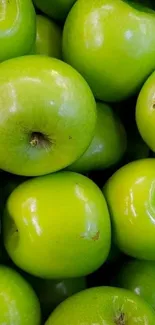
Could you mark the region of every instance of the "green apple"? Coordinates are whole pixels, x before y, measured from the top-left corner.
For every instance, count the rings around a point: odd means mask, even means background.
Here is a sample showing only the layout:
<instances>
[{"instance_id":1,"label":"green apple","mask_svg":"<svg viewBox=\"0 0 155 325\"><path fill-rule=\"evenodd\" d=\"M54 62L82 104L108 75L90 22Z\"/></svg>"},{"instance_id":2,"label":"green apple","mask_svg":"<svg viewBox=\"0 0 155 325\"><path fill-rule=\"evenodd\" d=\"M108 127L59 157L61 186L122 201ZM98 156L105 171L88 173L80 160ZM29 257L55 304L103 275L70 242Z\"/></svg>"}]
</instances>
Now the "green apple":
<instances>
[{"instance_id":1,"label":"green apple","mask_svg":"<svg viewBox=\"0 0 155 325\"><path fill-rule=\"evenodd\" d=\"M131 260L131 261L127 263L122 267L120 271L116 277L116 282L120 287L128 289L132 291L136 294L140 296L147 301L152 308L155 309L155 262L153 261L149 261Z\"/></svg>"},{"instance_id":2,"label":"green apple","mask_svg":"<svg viewBox=\"0 0 155 325\"><path fill-rule=\"evenodd\" d=\"M155 151L155 100L155 72L151 74L151 75L147 80L143 86L138 97L136 108L136 120L139 131L143 139L154 153Z\"/></svg>"},{"instance_id":3,"label":"green apple","mask_svg":"<svg viewBox=\"0 0 155 325\"><path fill-rule=\"evenodd\" d=\"M37 26L36 41L33 48L32 53L33 54L38 54L45 55L61 59L62 53L62 32L60 27L53 21L47 17L42 15L37 15L37 20L36 18Z\"/></svg>"},{"instance_id":4,"label":"green apple","mask_svg":"<svg viewBox=\"0 0 155 325\"><path fill-rule=\"evenodd\" d=\"M93 137L96 123L96 104L92 92L82 76L67 64L59 60L45 56L35 55L31 55L13 59L0 63L0 164L0 168L12 173L25 176L36 176L49 173L64 168L78 159L88 147Z\"/></svg>"},{"instance_id":5,"label":"green apple","mask_svg":"<svg viewBox=\"0 0 155 325\"><path fill-rule=\"evenodd\" d=\"M2 0L0 3L0 62L14 57L21 56L27 54L30 50L32 46L35 41L36 33L36 16L34 8L31 0L22 0L14 1Z\"/></svg>"},{"instance_id":6,"label":"green apple","mask_svg":"<svg viewBox=\"0 0 155 325\"><path fill-rule=\"evenodd\" d=\"M96 270L106 259L110 249L111 233L110 220L106 202L101 190L91 180L84 176L73 172L62 171L62 172L31 179L18 186L11 194L7 202L3 222L3 234L5 247L9 255L15 264L27 272L40 277L57 279L64 278L84 276Z\"/></svg>"},{"instance_id":7,"label":"green apple","mask_svg":"<svg viewBox=\"0 0 155 325\"><path fill-rule=\"evenodd\" d=\"M55 0L33 0L33 1L37 8L39 8L42 12L46 14L52 18L63 21L65 20L68 13L72 6L75 2L77 0Z\"/></svg>"},{"instance_id":8,"label":"green apple","mask_svg":"<svg viewBox=\"0 0 155 325\"><path fill-rule=\"evenodd\" d=\"M0 268L0 311L1 309L0 316L0 324L9 325L41 325L41 320L40 307L38 299L30 285L15 271L12 269L1 265Z\"/></svg>"},{"instance_id":9,"label":"green apple","mask_svg":"<svg viewBox=\"0 0 155 325\"><path fill-rule=\"evenodd\" d=\"M133 293L127 290L118 288L110 287L97 287L95 288L87 289L69 298L57 307L45 324L46 325L58 325L62 324L73 325L114 325L155 325L155 314L152 308L145 302L141 298L137 296Z\"/></svg>"},{"instance_id":10,"label":"green apple","mask_svg":"<svg viewBox=\"0 0 155 325\"><path fill-rule=\"evenodd\" d=\"M120 101L132 95L137 92L147 77L155 69L155 15L153 10L144 7L139 5L137 9L135 4L121 0L80 0L75 3L68 16L65 23L63 35L63 52L64 60L69 63L79 71L85 78L89 84L96 98L104 101L113 102Z\"/></svg>"},{"instance_id":11,"label":"green apple","mask_svg":"<svg viewBox=\"0 0 155 325\"><path fill-rule=\"evenodd\" d=\"M63 301L74 294L83 290L86 289L86 280L83 276L79 278L75 278L61 279L56 280L46 279L34 278L32 281L33 288L34 288L36 292L39 299L43 316L47 319L47 318L54 309Z\"/></svg>"},{"instance_id":12,"label":"green apple","mask_svg":"<svg viewBox=\"0 0 155 325\"><path fill-rule=\"evenodd\" d=\"M155 217L154 200L155 178L155 158L149 158L132 162L124 166L114 173L105 185L103 189L108 205L111 217L113 234L113 238L115 243L121 251L130 256L142 259L151 260L155 260Z\"/></svg>"},{"instance_id":13,"label":"green apple","mask_svg":"<svg viewBox=\"0 0 155 325\"><path fill-rule=\"evenodd\" d=\"M90 172L91 170L95 170L99 169L99 170L107 168L115 164L120 161L126 149L126 135L125 130L120 120L113 111L110 106L107 105L100 102L97 103L97 122L94 136L92 141L89 147L79 159L67 168L70 170L81 172Z\"/></svg>"}]
</instances>

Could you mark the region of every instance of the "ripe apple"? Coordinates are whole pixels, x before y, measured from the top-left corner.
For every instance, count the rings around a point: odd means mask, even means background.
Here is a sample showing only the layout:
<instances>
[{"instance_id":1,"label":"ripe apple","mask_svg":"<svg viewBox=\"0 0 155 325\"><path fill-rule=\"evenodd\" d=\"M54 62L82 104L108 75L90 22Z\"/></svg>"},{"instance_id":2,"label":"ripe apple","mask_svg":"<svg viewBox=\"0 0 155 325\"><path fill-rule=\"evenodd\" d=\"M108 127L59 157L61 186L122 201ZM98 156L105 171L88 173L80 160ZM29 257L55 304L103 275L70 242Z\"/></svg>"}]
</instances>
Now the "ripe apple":
<instances>
[{"instance_id":1,"label":"ripe apple","mask_svg":"<svg viewBox=\"0 0 155 325\"><path fill-rule=\"evenodd\" d=\"M134 293L127 290L118 288L110 287L97 287L95 288L87 289L69 298L59 305L51 315L45 324L46 325L58 325L62 324L73 325L103 325L101 324L110 325L151 325L155 324L155 314L152 308L142 299L134 294Z\"/></svg>"},{"instance_id":2,"label":"ripe apple","mask_svg":"<svg viewBox=\"0 0 155 325\"><path fill-rule=\"evenodd\" d=\"M127 263L122 267L120 271L116 277L116 282L120 287L128 289L132 291L136 294L140 296L147 301L150 306L155 309L155 262L153 261L149 261L131 260L131 261Z\"/></svg>"},{"instance_id":3,"label":"ripe apple","mask_svg":"<svg viewBox=\"0 0 155 325\"><path fill-rule=\"evenodd\" d=\"M155 100L155 72L151 74L151 75L145 83L142 88L138 97L136 108L136 119L138 128L141 135L143 139L154 153L155 151Z\"/></svg>"},{"instance_id":4,"label":"ripe apple","mask_svg":"<svg viewBox=\"0 0 155 325\"><path fill-rule=\"evenodd\" d=\"M36 292L40 302L42 313L45 319L51 314L52 310L53 310L63 301L74 294L83 290L86 289L86 279L83 277L77 278L59 279L57 280L45 279L30 277L32 278L30 284L32 281L32 285Z\"/></svg>"},{"instance_id":5,"label":"ripe apple","mask_svg":"<svg viewBox=\"0 0 155 325\"><path fill-rule=\"evenodd\" d=\"M0 316L0 324L9 325L40 325L41 321L40 307L38 299L30 285L18 273L12 269L1 265L0 268L0 311L1 309Z\"/></svg>"},{"instance_id":6,"label":"ripe apple","mask_svg":"<svg viewBox=\"0 0 155 325\"><path fill-rule=\"evenodd\" d=\"M28 54L32 46L35 41L36 33L36 16L34 8L31 0L26 0L10 1L4 0L0 2L0 62L11 58Z\"/></svg>"},{"instance_id":7,"label":"ripe apple","mask_svg":"<svg viewBox=\"0 0 155 325\"><path fill-rule=\"evenodd\" d=\"M19 175L30 176L45 174L61 169L72 163L83 154L89 145L93 137L96 123L96 104L90 88L80 74L67 64L59 60L45 56L35 55L30 55L25 57L15 58L1 63L0 68L0 168Z\"/></svg>"},{"instance_id":8,"label":"ripe apple","mask_svg":"<svg viewBox=\"0 0 155 325\"><path fill-rule=\"evenodd\" d=\"M150 260L155 260L155 221L154 199L155 177L155 159L148 158L132 162L124 166L115 172L107 182L104 187L103 191L105 195L108 205L111 217L114 242L122 252L136 258Z\"/></svg>"},{"instance_id":9,"label":"ripe apple","mask_svg":"<svg viewBox=\"0 0 155 325\"><path fill-rule=\"evenodd\" d=\"M127 142L126 139L126 135L125 130L120 120L113 111L110 106L107 105L100 102L97 103L97 122L94 136L92 142L88 148L81 157L70 166L67 169L78 172L90 172L91 170L95 170L99 169L99 170L107 168L115 164L120 161L126 149Z\"/></svg>"},{"instance_id":10,"label":"ripe apple","mask_svg":"<svg viewBox=\"0 0 155 325\"><path fill-rule=\"evenodd\" d=\"M73 6L66 20L63 35L63 52L64 60L77 69L85 78L89 84L96 98L104 101L111 102L121 101L137 92L140 88L149 74L154 70L155 66L155 16L154 11L143 6L138 6L129 1L117 0L78 0Z\"/></svg>"},{"instance_id":11,"label":"ripe apple","mask_svg":"<svg viewBox=\"0 0 155 325\"><path fill-rule=\"evenodd\" d=\"M110 248L111 234L109 213L107 207L107 205L101 190L91 180L84 176L76 173L65 171L53 174L31 179L18 186L11 194L7 202L3 220L3 234L5 247L9 255L15 264L27 272L40 277L57 279L64 278L84 276L96 270L107 258Z\"/></svg>"},{"instance_id":12,"label":"ripe apple","mask_svg":"<svg viewBox=\"0 0 155 325\"><path fill-rule=\"evenodd\" d=\"M36 41L32 50L31 53L36 54L40 54L49 56L61 59L62 53L62 32L60 27L53 21L47 17L39 14L36 16L37 30L36 37Z\"/></svg>"},{"instance_id":13,"label":"ripe apple","mask_svg":"<svg viewBox=\"0 0 155 325\"><path fill-rule=\"evenodd\" d=\"M74 4L76 0L45 0L33 0L33 1L37 8L38 8L44 13L54 19L64 21L73 4Z\"/></svg>"}]
</instances>

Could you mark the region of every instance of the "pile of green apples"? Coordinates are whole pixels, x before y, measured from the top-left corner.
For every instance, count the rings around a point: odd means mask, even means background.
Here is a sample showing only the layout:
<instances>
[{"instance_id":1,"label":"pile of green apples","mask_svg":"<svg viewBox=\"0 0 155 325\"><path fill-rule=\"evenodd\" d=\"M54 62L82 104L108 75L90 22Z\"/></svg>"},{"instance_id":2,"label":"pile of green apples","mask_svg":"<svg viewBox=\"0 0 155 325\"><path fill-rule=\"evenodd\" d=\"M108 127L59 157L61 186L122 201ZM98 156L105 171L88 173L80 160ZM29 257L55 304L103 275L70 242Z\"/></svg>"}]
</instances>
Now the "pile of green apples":
<instances>
[{"instance_id":1,"label":"pile of green apples","mask_svg":"<svg viewBox=\"0 0 155 325\"><path fill-rule=\"evenodd\" d=\"M0 325L155 325L155 0L0 0Z\"/></svg>"}]
</instances>

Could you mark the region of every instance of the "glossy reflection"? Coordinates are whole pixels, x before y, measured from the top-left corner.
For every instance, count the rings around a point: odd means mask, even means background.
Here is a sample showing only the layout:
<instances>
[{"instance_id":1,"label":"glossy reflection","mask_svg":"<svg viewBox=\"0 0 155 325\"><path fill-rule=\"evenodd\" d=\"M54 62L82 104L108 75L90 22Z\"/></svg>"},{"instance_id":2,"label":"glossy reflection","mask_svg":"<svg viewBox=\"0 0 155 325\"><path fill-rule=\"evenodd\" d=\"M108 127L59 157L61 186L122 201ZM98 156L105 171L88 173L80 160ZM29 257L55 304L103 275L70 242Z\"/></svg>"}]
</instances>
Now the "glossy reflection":
<instances>
[{"instance_id":1,"label":"glossy reflection","mask_svg":"<svg viewBox=\"0 0 155 325\"><path fill-rule=\"evenodd\" d=\"M103 190L106 196L111 215L114 234L114 239L119 248L126 254L142 259L155 260L155 159L143 159L128 164L116 172L107 182Z\"/></svg>"},{"instance_id":2,"label":"glossy reflection","mask_svg":"<svg viewBox=\"0 0 155 325\"><path fill-rule=\"evenodd\" d=\"M35 40L36 34L36 17L34 8L30 0L18 0L12 1L2 0L0 3L0 45L1 43L0 52L0 61L2 61L15 57L27 54L30 50Z\"/></svg>"},{"instance_id":3,"label":"glossy reflection","mask_svg":"<svg viewBox=\"0 0 155 325\"><path fill-rule=\"evenodd\" d=\"M155 315L152 309L141 299L133 293L129 291L117 288L109 287L102 287L98 288L94 288L87 290L81 292L77 295L72 296L71 298L66 300L60 305L56 309L51 315L45 324L46 325L58 325L67 322L67 325L81 325L85 324L90 325L104 325L121 324L119 321L129 324L136 325L138 324L143 325L150 325L154 324L155 320Z\"/></svg>"},{"instance_id":4,"label":"glossy reflection","mask_svg":"<svg viewBox=\"0 0 155 325\"><path fill-rule=\"evenodd\" d=\"M4 217L4 226L3 230L5 246L10 257L19 267L32 274L40 277L55 279L84 276L97 269L107 258L110 248L111 234L109 213L107 207L103 194L95 184L89 179L79 174L68 172L61 172L28 180L17 187L8 199L7 206Z\"/></svg>"},{"instance_id":5,"label":"glossy reflection","mask_svg":"<svg viewBox=\"0 0 155 325\"><path fill-rule=\"evenodd\" d=\"M30 226L33 230L35 235L36 234L41 237L42 231L41 227L39 223L38 208L38 203L36 199L37 198L30 198L25 202L23 204L23 209L25 212L25 214L23 218L24 224L24 225L29 227ZM28 213L28 218L27 216Z\"/></svg>"},{"instance_id":6,"label":"glossy reflection","mask_svg":"<svg viewBox=\"0 0 155 325\"><path fill-rule=\"evenodd\" d=\"M96 123L96 104L92 93L89 87L85 81L73 68L61 61L47 56L35 55L29 55L16 58L1 63L0 74L0 168L15 174L27 176L36 176L50 173L64 168L75 161L85 151L92 139ZM37 139L36 145L32 146L31 139L33 133L41 135Z\"/></svg>"},{"instance_id":7,"label":"glossy reflection","mask_svg":"<svg viewBox=\"0 0 155 325\"><path fill-rule=\"evenodd\" d=\"M75 3L68 16L65 23L63 35L63 53L65 61L77 69L85 78L91 87L96 98L106 102L113 102L120 101L136 93L150 73L155 69L155 18L154 11L147 9L140 5L130 3L122 0L118 1L114 0L91 0L89 1L81 0Z\"/></svg>"}]
</instances>

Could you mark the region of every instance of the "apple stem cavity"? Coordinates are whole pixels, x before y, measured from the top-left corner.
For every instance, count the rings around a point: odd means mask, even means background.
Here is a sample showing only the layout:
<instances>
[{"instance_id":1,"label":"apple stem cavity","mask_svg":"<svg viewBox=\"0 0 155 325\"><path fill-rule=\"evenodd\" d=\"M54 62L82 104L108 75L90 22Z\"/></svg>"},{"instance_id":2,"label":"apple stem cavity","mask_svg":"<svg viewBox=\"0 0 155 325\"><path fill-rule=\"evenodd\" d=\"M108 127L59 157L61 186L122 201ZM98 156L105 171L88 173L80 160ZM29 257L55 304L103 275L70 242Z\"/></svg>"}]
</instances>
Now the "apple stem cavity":
<instances>
[{"instance_id":1,"label":"apple stem cavity","mask_svg":"<svg viewBox=\"0 0 155 325\"><path fill-rule=\"evenodd\" d=\"M44 147L48 145L49 145L49 141L45 135L39 132L33 132L31 135L30 143L32 147Z\"/></svg>"},{"instance_id":2,"label":"apple stem cavity","mask_svg":"<svg viewBox=\"0 0 155 325\"><path fill-rule=\"evenodd\" d=\"M121 312L120 315L115 318L115 324L118 325L125 325L126 323L125 318L125 314Z\"/></svg>"}]
</instances>

